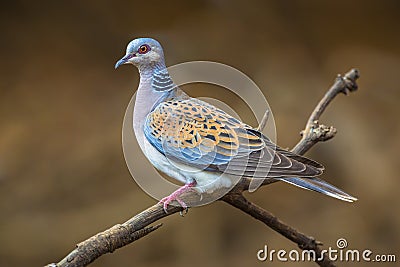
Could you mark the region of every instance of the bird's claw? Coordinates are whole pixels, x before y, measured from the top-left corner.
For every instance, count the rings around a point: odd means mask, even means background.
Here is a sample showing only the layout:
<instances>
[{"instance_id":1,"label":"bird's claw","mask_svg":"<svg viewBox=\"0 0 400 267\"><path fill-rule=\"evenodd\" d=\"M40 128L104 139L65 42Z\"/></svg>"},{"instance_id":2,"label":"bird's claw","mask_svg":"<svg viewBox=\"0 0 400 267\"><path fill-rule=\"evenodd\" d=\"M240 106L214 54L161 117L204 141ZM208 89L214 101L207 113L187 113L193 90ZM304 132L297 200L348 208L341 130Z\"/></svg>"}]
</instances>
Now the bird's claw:
<instances>
[{"instance_id":1,"label":"bird's claw","mask_svg":"<svg viewBox=\"0 0 400 267\"><path fill-rule=\"evenodd\" d=\"M163 203L163 208L166 214L167 212L168 214L168 205L174 200L178 202L179 204L183 209L180 213L182 217L183 216L185 215L183 214L187 214L188 208L187 204L176 196L177 195L172 194L160 200L160 203Z\"/></svg>"},{"instance_id":2,"label":"bird's claw","mask_svg":"<svg viewBox=\"0 0 400 267\"><path fill-rule=\"evenodd\" d=\"M167 208L168 210L168 205L173 201L177 201L178 203L183 209L180 213L182 217L185 214L187 214L188 208L187 204L178 197L182 195L182 194L190 190L192 190L192 187L196 185L196 182L192 182L187 184L186 184L168 196L160 200L160 203L163 203L163 208L166 214L167 212L168 214ZM184 214L183 212L184 210Z\"/></svg>"}]
</instances>

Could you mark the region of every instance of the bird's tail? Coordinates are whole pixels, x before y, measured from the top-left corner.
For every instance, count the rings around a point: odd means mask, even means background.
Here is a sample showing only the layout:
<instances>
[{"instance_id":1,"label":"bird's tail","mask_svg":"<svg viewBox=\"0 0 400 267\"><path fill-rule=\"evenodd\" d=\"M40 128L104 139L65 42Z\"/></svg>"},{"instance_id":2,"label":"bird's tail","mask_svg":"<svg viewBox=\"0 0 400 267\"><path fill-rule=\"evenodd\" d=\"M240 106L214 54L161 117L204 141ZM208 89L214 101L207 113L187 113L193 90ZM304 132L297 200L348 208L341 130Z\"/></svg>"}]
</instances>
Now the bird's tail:
<instances>
[{"instance_id":1,"label":"bird's tail","mask_svg":"<svg viewBox=\"0 0 400 267\"><path fill-rule=\"evenodd\" d=\"M337 199L349 202L353 202L358 199L348 194L332 185L321 179L313 177L314 178L287 177L289 178L277 178L280 180L296 186L305 189L318 192Z\"/></svg>"}]
</instances>

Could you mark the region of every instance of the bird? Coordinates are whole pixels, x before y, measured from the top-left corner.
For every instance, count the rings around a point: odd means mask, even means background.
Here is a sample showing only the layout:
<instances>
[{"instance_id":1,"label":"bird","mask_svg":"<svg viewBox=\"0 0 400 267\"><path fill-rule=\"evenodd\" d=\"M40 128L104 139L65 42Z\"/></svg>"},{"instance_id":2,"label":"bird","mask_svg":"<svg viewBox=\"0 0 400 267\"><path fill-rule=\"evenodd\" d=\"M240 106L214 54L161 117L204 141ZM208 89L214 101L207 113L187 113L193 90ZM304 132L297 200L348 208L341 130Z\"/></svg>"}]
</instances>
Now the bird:
<instances>
[{"instance_id":1,"label":"bird","mask_svg":"<svg viewBox=\"0 0 400 267\"><path fill-rule=\"evenodd\" d=\"M133 64L139 71L140 79L136 95L133 118L133 129L141 149L147 158L158 171L185 184L174 192L160 200L166 213L170 203L176 200L182 208L187 210L188 206L181 198L182 194L191 190L210 193L221 188L231 188L235 182L244 177L254 179L271 179L285 182L304 189L312 190L343 201L354 202L356 198L318 177L323 173L324 167L319 163L306 157L295 154L278 146L259 130L254 128L207 102L191 97L175 84L166 67L163 48L157 40L145 37L132 40L127 46L125 55L115 63L115 69L124 64Z\"/></svg>"}]
</instances>

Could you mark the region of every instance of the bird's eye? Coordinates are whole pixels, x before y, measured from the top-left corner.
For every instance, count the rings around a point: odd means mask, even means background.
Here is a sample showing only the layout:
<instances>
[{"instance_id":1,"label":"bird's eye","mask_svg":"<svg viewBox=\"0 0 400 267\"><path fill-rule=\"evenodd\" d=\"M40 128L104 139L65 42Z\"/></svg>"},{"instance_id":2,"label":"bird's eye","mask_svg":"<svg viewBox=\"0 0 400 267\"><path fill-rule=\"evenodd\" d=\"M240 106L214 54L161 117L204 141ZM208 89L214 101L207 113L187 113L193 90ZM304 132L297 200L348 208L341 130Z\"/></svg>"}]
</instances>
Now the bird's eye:
<instances>
[{"instance_id":1,"label":"bird's eye","mask_svg":"<svg viewBox=\"0 0 400 267\"><path fill-rule=\"evenodd\" d=\"M142 45L141 45L138 50L139 54L144 54L148 52L149 50L150 52L150 47L146 44Z\"/></svg>"}]
</instances>

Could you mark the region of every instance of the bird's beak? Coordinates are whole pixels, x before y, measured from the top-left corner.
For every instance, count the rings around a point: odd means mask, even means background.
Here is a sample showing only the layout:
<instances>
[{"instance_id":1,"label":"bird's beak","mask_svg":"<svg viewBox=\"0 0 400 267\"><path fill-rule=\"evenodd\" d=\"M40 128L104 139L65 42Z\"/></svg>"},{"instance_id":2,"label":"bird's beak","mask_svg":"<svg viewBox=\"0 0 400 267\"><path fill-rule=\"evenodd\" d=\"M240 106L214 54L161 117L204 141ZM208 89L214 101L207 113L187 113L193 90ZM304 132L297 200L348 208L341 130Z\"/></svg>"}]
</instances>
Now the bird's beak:
<instances>
[{"instance_id":1,"label":"bird's beak","mask_svg":"<svg viewBox=\"0 0 400 267\"><path fill-rule=\"evenodd\" d=\"M136 54L130 54L126 55L118 61L117 61L115 65L115 69L116 69L121 65L129 63L129 59L131 59L131 58L136 56Z\"/></svg>"}]
</instances>

